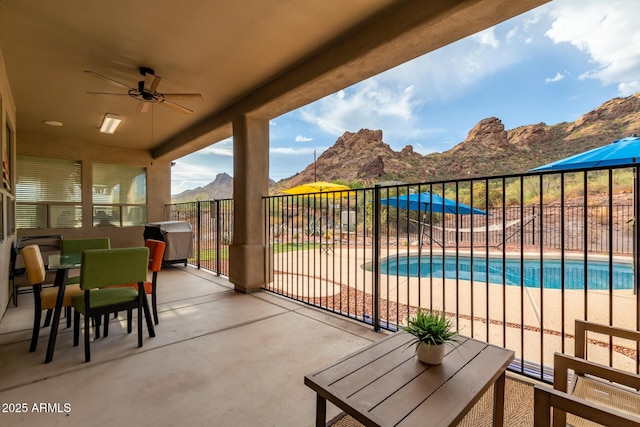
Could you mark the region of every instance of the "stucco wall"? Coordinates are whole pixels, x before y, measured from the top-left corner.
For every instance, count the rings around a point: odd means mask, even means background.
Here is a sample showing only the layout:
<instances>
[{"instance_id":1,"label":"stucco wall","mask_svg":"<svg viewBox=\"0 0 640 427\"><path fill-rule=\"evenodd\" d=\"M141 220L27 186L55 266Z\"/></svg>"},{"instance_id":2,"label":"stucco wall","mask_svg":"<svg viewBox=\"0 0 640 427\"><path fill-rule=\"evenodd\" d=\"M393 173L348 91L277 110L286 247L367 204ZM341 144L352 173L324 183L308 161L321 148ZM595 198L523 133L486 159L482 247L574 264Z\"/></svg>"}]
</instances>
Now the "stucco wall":
<instances>
[{"instance_id":1,"label":"stucco wall","mask_svg":"<svg viewBox=\"0 0 640 427\"><path fill-rule=\"evenodd\" d=\"M107 146L84 144L80 141L52 140L41 135L19 133L17 144L17 155L22 155L73 160L82 162L83 220L83 227L74 229L38 229L18 230L18 237L46 234L61 234L65 239L104 236L110 238L112 247L123 247L139 245L143 244L143 227L92 227L92 166L94 162L134 166L147 168L147 218L148 222L164 220L164 211L165 205L170 203L170 161L154 161L148 152L144 151L118 148Z\"/></svg>"},{"instance_id":2,"label":"stucco wall","mask_svg":"<svg viewBox=\"0 0 640 427\"><path fill-rule=\"evenodd\" d=\"M4 148L4 144L11 143L7 141L7 123L15 132L16 116L16 111L7 76L2 51L0 51L0 148ZM6 220L4 235L0 236L0 319L4 315L10 298L10 290L8 274L9 270L11 244L15 239L15 235L6 235ZM6 200L9 192L2 187L0 194Z\"/></svg>"}]
</instances>

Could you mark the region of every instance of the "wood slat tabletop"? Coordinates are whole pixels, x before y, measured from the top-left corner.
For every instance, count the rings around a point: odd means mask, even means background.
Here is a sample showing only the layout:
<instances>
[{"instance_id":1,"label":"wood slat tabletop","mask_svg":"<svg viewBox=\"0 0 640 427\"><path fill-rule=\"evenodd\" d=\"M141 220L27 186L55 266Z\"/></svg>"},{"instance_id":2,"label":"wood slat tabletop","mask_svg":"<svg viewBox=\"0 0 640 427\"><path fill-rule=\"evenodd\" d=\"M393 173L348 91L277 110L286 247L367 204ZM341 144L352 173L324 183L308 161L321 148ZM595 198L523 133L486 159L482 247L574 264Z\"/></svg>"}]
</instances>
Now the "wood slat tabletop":
<instances>
[{"instance_id":1,"label":"wood slat tabletop","mask_svg":"<svg viewBox=\"0 0 640 427\"><path fill-rule=\"evenodd\" d=\"M447 344L445 359L441 365L432 366L420 363L414 355L414 346L408 345L413 337L402 331L390 336L305 377L305 384L318 393L318 411L325 411L323 399L330 401L362 423L369 426L449 426L458 423L489 387L501 377L504 382L504 372L514 357L513 351L493 346L483 342L460 336L458 342ZM324 422L324 414L317 414L318 423Z\"/></svg>"}]
</instances>

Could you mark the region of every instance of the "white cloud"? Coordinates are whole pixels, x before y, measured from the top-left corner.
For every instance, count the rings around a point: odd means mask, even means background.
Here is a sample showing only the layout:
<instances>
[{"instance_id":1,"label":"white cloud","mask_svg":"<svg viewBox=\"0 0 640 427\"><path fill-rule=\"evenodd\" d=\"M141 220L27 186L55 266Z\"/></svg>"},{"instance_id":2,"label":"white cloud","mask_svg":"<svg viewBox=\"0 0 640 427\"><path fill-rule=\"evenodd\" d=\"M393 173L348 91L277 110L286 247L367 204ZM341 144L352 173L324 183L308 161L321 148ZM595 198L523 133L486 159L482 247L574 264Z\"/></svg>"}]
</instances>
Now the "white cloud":
<instances>
[{"instance_id":1,"label":"white cloud","mask_svg":"<svg viewBox=\"0 0 640 427\"><path fill-rule=\"evenodd\" d=\"M304 121L318 127L331 136L340 136L346 131L355 132L362 128L382 129L384 140L396 149L430 135L444 131L440 122L431 122L427 110L430 105L453 102L468 95L474 86L482 83L486 77L512 65L524 57L520 44L501 43L496 29L492 28L435 51L306 106L298 111L299 117ZM524 38L522 32L508 27L502 37L513 39Z\"/></svg>"},{"instance_id":2,"label":"white cloud","mask_svg":"<svg viewBox=\"0 0 640 427\"><path fill-rule=\"evenodd\" d=\"M269 151L272 154L297 155L306 155L313 154L315 150L318 155L328 147L315 148L311 147L304 148L294 147L271 147Z\"/></svg>"},{"instance_id":3,"label":"white cloud","mask_svg":"<svg viewBox=\"0 0 640 427\"><path fill-rule=\"evenodd\" d=\"M594 68L583 73L579 78L600 80L604 85L617 84L619 95L624 96L631 94L633 89L639 87L638 75L640 75L640 32L638 28L637 18L640 14L640 3L636 0L614 0L610 1L592 0L566 0L553 2L550 8L550 15L554 20L546 35L555 43L569 43L581 51L589 55Z\"/></svg>"},{"instance_id":4,"label":"white cloud","mask_svg":"<svg viewBox=\"0 0 640 427\"><path fill-rule=\"evenodd\" d=\"M295 139L296 142L306 142L313 141L313 138L307 137L305 137L301 135L297 135Z\"/></svg>"},{"instance_id":5,"label":"white cloud","mask_svg":"<svg viewBox=\"0 0 640 427\"><path fill-rule=\"evenodd\" d=\"M564 75L558 72L553 78L547 78L545 79L545 83L550 83L557 82L561 80L565 77Z\"/></svg>"},{"instance_id":6,"label":"white cloud","mask_svg":"<svg viewBox=\"0 0 640 427\"><path fill-rule=\"evenodd\" d=\"M621 96L627 96L631 95L640 91L640 81L636 80L633 80L635 81L620 83L618 86L618 90Z\"/></svg>"},{"instance_id":7,"label":"white cloud","mask_svg":"<svg viewBox=\"0 0 640 427\"><path fill-rule=\"evenodd\" d=\"M378 129L384 128L386 123L393 121L408 123L414 118L414 111L419 103L414 96L413 86L409 85L398 86L390 85L381 85L375 77L346 90L336 93L301 109L300 114L302 119L317 126L327 133L336 136L340 135L347 131L356 131L361 128Z\"/></svg>"},{"instance_id":8,"label":"white cloud","mask_svg":"<svg viewBox=\"0 0 640 427\"><path fill-rule=\"evenodd\" d=\"M487 29L473 35L471 37L476 40L479 44L488 46L495 49L499 47L499 42L495 35L495 29L496 28L492 27Z\"/></svg>"},{"instance_id":9,"label":"white cloud","mask_svg":"<svg viewBox=\"0 0 640 427\"><path fill-rule=\"evenodd\" d=\"M232 138L227 138L227 139L211 145L199 151L200 153L207 154L212 154L222 156L226 156L233 157L233 143Z\"/></svg>"}]
</instances>

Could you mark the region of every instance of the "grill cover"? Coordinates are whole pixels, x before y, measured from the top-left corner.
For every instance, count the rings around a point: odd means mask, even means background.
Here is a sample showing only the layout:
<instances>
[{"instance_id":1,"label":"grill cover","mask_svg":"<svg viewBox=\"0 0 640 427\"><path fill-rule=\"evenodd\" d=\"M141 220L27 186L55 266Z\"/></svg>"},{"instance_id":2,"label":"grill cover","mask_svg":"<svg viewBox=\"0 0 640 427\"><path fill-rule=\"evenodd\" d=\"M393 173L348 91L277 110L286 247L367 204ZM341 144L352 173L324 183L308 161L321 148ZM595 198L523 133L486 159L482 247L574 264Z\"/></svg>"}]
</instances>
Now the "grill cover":
<instances>
[{"instance_id":1,"label":"grill cover","mask_svg":"<svg viewBox=\"0 0 640 427\"><path fill-rule=\"evenodd\" d=\"M193 257L193 233L190 224L185 221L165 221L149 223L145 226L144 239L153 239L165 241L166 245L164 256L164 262L170 263L173 262L186 262L187 259Z\"/></svg>"}]
</instances>

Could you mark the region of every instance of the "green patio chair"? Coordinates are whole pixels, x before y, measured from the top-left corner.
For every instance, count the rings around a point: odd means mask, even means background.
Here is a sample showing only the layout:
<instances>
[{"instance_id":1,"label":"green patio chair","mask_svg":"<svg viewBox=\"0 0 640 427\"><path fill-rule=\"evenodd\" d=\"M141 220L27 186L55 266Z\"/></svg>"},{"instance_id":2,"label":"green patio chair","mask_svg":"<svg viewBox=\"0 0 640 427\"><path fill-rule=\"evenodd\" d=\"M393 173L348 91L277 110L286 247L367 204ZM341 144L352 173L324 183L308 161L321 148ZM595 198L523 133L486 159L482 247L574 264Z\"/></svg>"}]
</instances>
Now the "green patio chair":
<instances>
[{"instance_id":1,"label":"green patio chair","mask_svg":"<svg viewBox=\"0 0 640 427\"><path fill-rule=\"evenodd\" d=\"M61 240L60 247L60 251L61 257L69 257L78 261L80 260L83 251L89 249L110 249L110 239L107 237L99 237L97 238L89 238L75 239ZM80 282L80 277L76 270L75 274L68 277L67 276L66 285L77 284ZM95 335L96 339L100 338L99 326L101 325L101 319L98 317L93 320L96 324ZM108 316L105 316L105 323L109 321ZM70 316L70 310L66 313Z\"/></svg>"},{"instance_id":2,"label":"green patio chair","mask_svg":"<svg viewBox=\"0 0 640 427\"><path fill-rule=\"evenodd\" d=\"M83 251L89 249L110 249L110 239L105 237L106 238L92 238L60 240L60 249L61 257L75 257L79 260ZM74 284L79 283L80 277L78 274L67 278L67 284Z\"/></svg>"},{"instance_id":3,"label":"green patio chair","mask_svg":"<svg viewBox=\"0 0 640 427\"><path fill-rule=\"evenodd\" d=\"M72 304L75 310L74 321L74 346L78 346L79 336L80 313L84 316L85 361L90 362L89 319L96 318L116 312L137 309L138 346L142 347L143 343L142 330L142 310L144 310L149 336L154 337L155 333L144 286L147 276L147 270L149 251L148 247L137 247L133 248L103 249L86 250L82 252L81 261L80 284L83 294L72 297ZM138 287L112 287L123 283L137 283ZM130 319L128 325L128 333L132 332Z\"/></svg>"}]
</instances>

